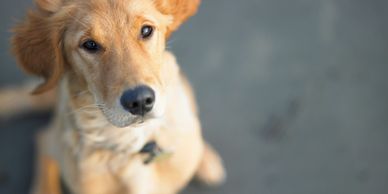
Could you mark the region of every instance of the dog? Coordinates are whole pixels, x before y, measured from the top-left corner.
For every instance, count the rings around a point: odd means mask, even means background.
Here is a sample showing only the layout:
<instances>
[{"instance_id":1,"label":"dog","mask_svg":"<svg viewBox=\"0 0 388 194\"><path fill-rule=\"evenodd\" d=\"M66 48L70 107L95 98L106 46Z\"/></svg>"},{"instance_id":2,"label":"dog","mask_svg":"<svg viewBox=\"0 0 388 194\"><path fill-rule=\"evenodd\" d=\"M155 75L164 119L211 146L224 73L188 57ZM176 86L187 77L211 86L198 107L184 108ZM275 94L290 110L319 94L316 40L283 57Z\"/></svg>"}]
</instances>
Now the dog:
<instances>
[{"instance_id":1,"label":"dog","mask_svg":"<svg viewBox=\"0 0 388 194\"><path fill-rule=\"evenodd\" d=\"M26 72L44 79L42 83L33 90L34 97L24 96L28 87L10 89L0 94L0 103L5 104L13 99L22 100L22 106L12 105L2 108L1 112L15 113L27 110L47 109L54 105L54 117L49 126L37 135L37 157L35 178L31 192L35 194L61 194L61 181L72 194L175 194L184 188L193 177L211 186L220 185L226 178L222 160L215 150L203 139L194 97L190 84L180 70L173 54L166 49L166 42L171 35L182 23L195 14L200 4L200 0L35 0L36 7L29 11L25 19L14 28L12 40L13 51L20 65Z\"/></svg>"}]
</instances>

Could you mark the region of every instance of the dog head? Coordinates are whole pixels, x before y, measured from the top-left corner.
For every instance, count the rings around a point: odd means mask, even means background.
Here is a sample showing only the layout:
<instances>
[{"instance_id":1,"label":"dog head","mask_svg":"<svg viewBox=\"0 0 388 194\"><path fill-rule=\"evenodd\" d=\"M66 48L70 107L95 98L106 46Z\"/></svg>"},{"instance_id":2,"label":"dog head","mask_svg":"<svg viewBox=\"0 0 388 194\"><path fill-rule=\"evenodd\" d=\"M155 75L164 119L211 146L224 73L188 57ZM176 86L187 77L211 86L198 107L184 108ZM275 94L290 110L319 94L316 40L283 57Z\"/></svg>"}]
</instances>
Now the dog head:
<instances>
[{"instance_id":1,"label":"dog head","mask_svg":"<svg viewBox=\"0 0 388 194\"><path fill-rule=\"evenodd\" d=\"M66 73L70 73L76 77L80 85L84 84L86 89L92 94L96 105L101 109L107 119L114 125L120 127L125 127L135 122L137 118L162 114L166 96L164 92L167 88L171 75L178 71L176 67L165 61L169 58L165 49L166 41L169 37L182 23L196 12L201 0L61 0L36 0L37 8L29 12L26 20L14 29L13 50L22 68L27 72L44 78L45 82L34 90L35 95L54 88Z\"/></svg>"}]
</instances>

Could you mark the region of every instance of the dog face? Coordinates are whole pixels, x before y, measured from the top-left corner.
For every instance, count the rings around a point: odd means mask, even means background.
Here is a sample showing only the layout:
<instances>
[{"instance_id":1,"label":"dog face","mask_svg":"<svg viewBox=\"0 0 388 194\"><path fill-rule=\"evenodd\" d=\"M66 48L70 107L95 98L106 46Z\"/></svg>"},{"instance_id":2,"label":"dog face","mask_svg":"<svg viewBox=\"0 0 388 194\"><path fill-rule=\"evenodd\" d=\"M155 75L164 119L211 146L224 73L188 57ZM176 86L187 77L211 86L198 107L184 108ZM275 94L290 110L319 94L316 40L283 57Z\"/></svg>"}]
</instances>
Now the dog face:
<instances>
[{"instance_id":1,"label":"dog face","mask_svg":"<svg viewBox=\"0 0 388 194\"><path fill-rule=\"evenodd\" d=\"M159 117L163 112L165 101L164 91L166 86L164 75L168 69L173 69L169 64L164 64L163 58L167 27L172 18L160 13L150 1L137 0L127 1L94 1L78 5L75 17L64 38L64 46L67 59L78 76L84 78L97 104L101 109L107 119L113 124L119 127L124 127L148 117Z\"/></svg>"},{"instance_id":2,"label":"dog face","mask_svg":"<svg viewBox=\"0 0 388 194\"><path fill-rule=\"evenodd\" d=\"M199 0L49 0L37 0L38 9L29 13L27 20L15 29L15 35L13 39L14 51L22 67L28 72L43 77L46 81L36 89L34 93L42 93L54 87L65 73L70 72L83 82L92 95L96 104L102 111L109 122L118 127L124 127L149 117L158 117L163 114L166 97L165 92L167 88L170 73L177 71L176 67L166 62L167 55L165 51L166 41L172 32L176 30L182 22L195 13L199 4Z\"/></svg>"}]
</instances>

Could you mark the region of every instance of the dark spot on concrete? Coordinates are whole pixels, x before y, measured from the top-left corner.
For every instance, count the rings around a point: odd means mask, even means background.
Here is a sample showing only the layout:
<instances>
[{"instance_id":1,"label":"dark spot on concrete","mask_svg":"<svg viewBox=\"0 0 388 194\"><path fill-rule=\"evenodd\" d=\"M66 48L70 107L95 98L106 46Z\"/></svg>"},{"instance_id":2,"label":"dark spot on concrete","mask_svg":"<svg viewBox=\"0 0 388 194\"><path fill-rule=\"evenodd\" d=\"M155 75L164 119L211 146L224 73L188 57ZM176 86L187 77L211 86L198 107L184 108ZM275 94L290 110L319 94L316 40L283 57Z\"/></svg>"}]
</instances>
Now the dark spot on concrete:
<instances>
[{"instance_id":1,"label":"dark spot on concrete","mask_svg":"<svg viewBox=\"0 0 388 194\"><path fill-rule=\"evenodd\" d=\"M295 119L301 110L301 104L298 98L294 98L296 99L293 99L289 102L287 110L287 117L288 119L286 120L291 120Z\"/></svg>"},{"instance_id":2,"label":"dark spot on concrete","mask_svg":"<svg viewBox=\"0 0 388 194\"><path fill-rule=\"evenodd\" d=\"M283 119L275 115L271 115L263 126L260 131L260 134L264 139L269 140L278 140L283 137L285 132L284 130L285 124Z\"/></svg>"},{"instance_id":3,"label":"dark spot on concrete","mask_svg":"<svg viewBox=\"0 0 388 194\"><path fill-rule=\"evenodd\" d=\"M331 68L326 71L326 77L330 80L328 81L336 82L340 80L341 78L341 76L339 70L336 68Z\"/></svg>"},{"instance_id":4,"label":"dark spot on concrete","mask_svg":"<svg viewBox=\"0 0 388 194\"><path fill-rule=\"evenodd\" d=\"M274 188L275 188L279 181L279 177L277 175L273 174L268 174L270 175L265 176L264 183L267 188L271 190Z\"/></svg>"},{"instance_id":5,"label":"dark spot on concrete","mask_svg":"<svg viewBox=\"0 0 388 194\"><path fill-rule=\"evenodd\" d=\"M280 114L276 114L270 115L268 119L260 129L260 136L267 140L279 140L285 136L287 127L289 125L293 122L292 121L296 119L301 109L300 107L301 107L300 103L298 99L292 99L288 104L284 113ZM281 116L278 115L283 115Z\"/></svg>"},{"instance_id":6,"label":"dark spot on concrete","mask_svg":"<svg viewBox=\"0 0 388 194\"><path fill-rule=\"evenodd\" d=\"M362 169L364 170L361 170L357 173L356 178L360 183L366 183L368 182L370 177L369 173L367 169Z\"/></svg>"},{"instance_id":7,"label":"dark spot on concrete","mask_svg":"<svg viewBox=\"0 0 388 194\"><path fill-rule=\"evenodd\" d=\"M6 185L9 181L9 174L4 171L0 170L0 186L2 186Z\"/></svg>"}]
</instances>

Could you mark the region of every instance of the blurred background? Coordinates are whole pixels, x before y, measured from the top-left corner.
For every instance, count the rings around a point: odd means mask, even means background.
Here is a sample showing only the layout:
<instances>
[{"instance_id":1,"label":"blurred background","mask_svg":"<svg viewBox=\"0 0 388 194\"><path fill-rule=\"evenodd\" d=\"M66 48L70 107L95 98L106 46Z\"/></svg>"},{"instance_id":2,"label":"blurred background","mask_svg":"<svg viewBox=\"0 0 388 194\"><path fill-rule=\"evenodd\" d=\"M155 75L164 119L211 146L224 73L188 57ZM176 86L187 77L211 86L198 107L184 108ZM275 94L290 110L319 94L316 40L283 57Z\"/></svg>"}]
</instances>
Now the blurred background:
<instances>
[{"instance_id":1,"label":"blurred background","mask_svg":"<svg viewBox=\"0 0 388 194\"><path fill-rule=\"evenodd\" d=\"M204 0L199 13L186 24L172 38L169 45L176 54L180 63L195 87L205 136L223 156L228 173L228 183L217 189L201 188L194 184L182 193L187 194L201 193L230 194L384 194L388 192L388 0L250 0ZM50 113L19 116L10 120L0 120L0 194L26 194L31 181L33 152L32 136L41 127L48 123ZM20 84L27 78L17 67L9 51L9 30L31 4L31 0L1 0L0 5L0 86Z\"/></svg>"}]
</instances>

